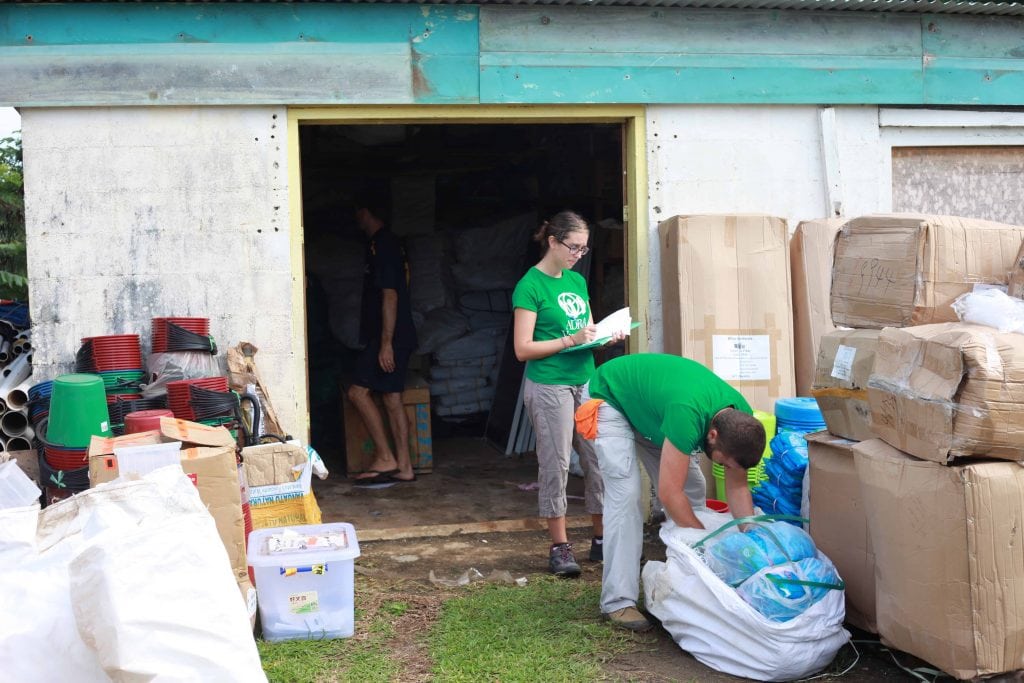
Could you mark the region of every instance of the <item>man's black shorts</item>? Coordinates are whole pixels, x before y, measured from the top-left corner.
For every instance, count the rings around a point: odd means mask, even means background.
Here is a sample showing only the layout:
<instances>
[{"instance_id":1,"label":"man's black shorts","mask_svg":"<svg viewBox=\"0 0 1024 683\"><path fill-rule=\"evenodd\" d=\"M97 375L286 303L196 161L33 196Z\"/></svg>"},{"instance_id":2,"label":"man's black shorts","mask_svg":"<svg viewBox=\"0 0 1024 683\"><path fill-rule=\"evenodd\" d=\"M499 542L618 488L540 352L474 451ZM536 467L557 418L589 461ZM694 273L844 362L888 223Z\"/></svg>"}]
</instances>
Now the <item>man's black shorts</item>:
<instances>
[{"instance_id":1,"label":"man's black shorts","mask_svg":"<svg viewBox=\"0 0 1024 683\"><path fill-rule=\"evenodd\" d=\"M357 357L353 372L353 384L368 388L379 393L400 393L404 390L406 376L410 358L413 352L412 348L394 348L394 358L395 368L393 372L387 373L380 367L379 358L380 348L379 342L368 345Z\"/></svg>"}]
</instances>

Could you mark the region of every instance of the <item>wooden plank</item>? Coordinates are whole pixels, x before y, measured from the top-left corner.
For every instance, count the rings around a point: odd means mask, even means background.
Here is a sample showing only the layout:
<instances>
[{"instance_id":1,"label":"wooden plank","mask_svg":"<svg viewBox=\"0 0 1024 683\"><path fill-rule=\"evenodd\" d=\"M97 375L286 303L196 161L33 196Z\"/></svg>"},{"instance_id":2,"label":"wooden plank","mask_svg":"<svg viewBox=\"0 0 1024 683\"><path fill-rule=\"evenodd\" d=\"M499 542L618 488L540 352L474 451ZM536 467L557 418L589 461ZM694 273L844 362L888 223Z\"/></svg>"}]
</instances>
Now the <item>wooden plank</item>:
<instances>
[{"instance_id":1,"label":"wooden plank","mask_svg":"<svg viewBox=\"0 0 1024 683\"><path fill-rule=\"evenodd\" d=\"M591 53L625 54L634 52L753 55L827 55L912 57L921 55L920 21L917 16L900 14L758 10L725 10L684 8L570 7L517 8L485 6L480 10L480 51L482 55L497 52L584 54Z\"/></svg>"},{"instance_id":2,"label":"wooden plank","mask_svg":"<svg viewBox=\"0 0 1024 683\"><path fill-rule=\"evenodd\" d=\"M472 104L478 102L478 24L476 8L282 3L277 5L97 4L83 5L0 6L0 106L92 106L206 104Z\"/></svg>"},{"instance_id":3,"label":"wooden plank","mask_svg":"<svg viewBox=\"0 0 1024 683\"><path fill-rule=\"evenodd\" d=\"M547 530L547 521L540 518L524 518L511 520L498 520L460 524L431 525L374 530L376 529L358 530L357 535L360 543L415 538L445 537L469 534L498 533ZM590 515L566 517L566 528L590 527L591 523Z\"/></svg>"},{"instance_id":4,"label":"wooden plank","mask_svg":"<svg viewBox=\"0 0 1024 683\"><path fill-rule=\"evenodd\" d=\"M541 66L487 65L494 56L481 57L480 102L523 103L537 104L546 103L740 103L785 104L813 103L854 104L861 103L912 104L920 102L923 96L919 59L880 60L868 69L862 64L841 64L808 57L803 59L721 58L717 64L703 63L693 57L677 59L687 65L666 65L654 62L639 66L624 65L620 57L611 57L608 64L595 64L600 56L575 60L573 64L549 64Z\"/></svg>"}]
</instances>

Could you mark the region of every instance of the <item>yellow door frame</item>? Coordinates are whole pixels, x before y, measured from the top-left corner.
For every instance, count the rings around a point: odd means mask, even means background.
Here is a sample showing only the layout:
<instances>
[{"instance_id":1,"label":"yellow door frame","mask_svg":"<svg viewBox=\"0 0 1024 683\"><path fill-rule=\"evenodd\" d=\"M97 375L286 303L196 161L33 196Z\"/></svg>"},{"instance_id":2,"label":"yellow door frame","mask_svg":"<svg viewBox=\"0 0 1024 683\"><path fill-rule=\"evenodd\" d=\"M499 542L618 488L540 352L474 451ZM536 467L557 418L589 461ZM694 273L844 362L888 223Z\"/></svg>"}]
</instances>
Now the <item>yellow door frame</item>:
<instances>
[{"instance_id":1,"label":"yellow door frame","mask_svg":"<svg viewBox=\"0 0 1024 683\"><path fill-rule=\"evenodd\" d=\"M623 164L625 174L624 221L626 237L626 277L628 300L634 319L642 321L641 333L629 338L629 352L641 352L647 349L649 273L647 212L646 132L644 107L636 105L488 105L442 106L411 105L407 106L354 106L322 108L288 108L287 138L292 288L292 348L294 352L293 380L296 387L304 386L306 390L296 393L298 415L305 415L307 443L309 435L308 364L306 337L304 249L299 133L299 125L447 124L622 123L625 141Z\"/></svg>"}]
</instances>

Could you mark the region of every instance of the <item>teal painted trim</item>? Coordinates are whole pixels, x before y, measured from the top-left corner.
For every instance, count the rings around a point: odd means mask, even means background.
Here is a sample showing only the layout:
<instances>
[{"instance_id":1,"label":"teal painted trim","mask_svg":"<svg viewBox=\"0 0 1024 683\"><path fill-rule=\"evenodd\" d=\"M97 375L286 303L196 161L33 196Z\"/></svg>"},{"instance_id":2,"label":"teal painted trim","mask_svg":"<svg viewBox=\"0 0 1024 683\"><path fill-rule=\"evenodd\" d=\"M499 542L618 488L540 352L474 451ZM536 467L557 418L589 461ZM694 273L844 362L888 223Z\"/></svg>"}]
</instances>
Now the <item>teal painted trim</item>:
<instances>
[{"instance_id":1,"label":"teal painted trim","mask_svg":"<svg viewBox=\"0 0 1024 683\"><path fill-rule=\"evenodd\" d=\"M481 9L481 53L624 54L637 52L650 53L723 55L840 55L919 56L921 51L920 21L915 16L874 13L769 11L761 10L650 9L624 7L573 7L511 8L487 6Z\"/></svg>"},{"instance_id":2,"label":"teal painted trim","mask_svg":"<svg viewBox=\"0 0 1024 683\"><path fill-rule=\"evenodd\" d=\"M924 87L923 103L939 105L993 105L1024 104L1024 19L1004 17L968 17L937 15L929 15L922 18L922 32Z\"/></svg>"},{"instance_id":3,"label":"teal painted trim","mask_svg":"<svg viewBox=\"0 0 1024 683\"><path fill-rule=\"evenodd\" d=\"M1024 65L1019 61L940 57L931 59L925 71L924 100L927 104L944 105L971 105L980 106L1003 105L1010 103L1024 104Z\"/></svg>"},{"instance_id":4,"label":"teal painted trim","mask_svg":"<svg viewBox=\"0 0 1024 683\"><path fill-rule=\"evenodd\" d=\"M500 103L665 103L678 104L701 103L738 103L787 104L827 102L837 104L887 103L892 104L916 104L922 100L921 71L894 64L895 68L853 69L846 70L829 65L815 69L808 65L792 68L760 60L760 64L749 63L743 69L721 66L642 68L627 66L604 66L547 68L539 66L500 66L483 68L481 82L481 101Z\"/></svg>"},{"instance_id":5,"label":"teal painted trim","mask_svg":"<svg viewBox=\"0 0 1024 683\"><path fill-rule=\"evenodd\" d=\"M936 15L927 15L921 18L922 30L922 47L926 54L953 57L966 57L984 59L1024 60L1024 18L1012 17L987 17Z\"/></svg>"},{"instance_id":6,"label":"teal painted trim","mask_svg":"<svg viewBox=\"0 0 1024 683\"><path fill-rule=\"evenodd\" d=\"M447 29L477 22L475 9L431 6L424 11L413 5L393 6L366 4L359 5L270 3L240 6L231 4L157 3L139 4L82 3L78 4L17 5L0 7L0 46L115 44L261 43L387 42L399 39L430 43L434 52L457 53L466 49L477 52L477 43L468 43Z\"/></svg>"},{"instance_id":7,"label":"teal painted trim","mask_svg":"<svg viewBox=\"0 0 1024 683\"><path fill-rule=\"evenodd\" d=\"M480 102L537 104L564 103L907 104L974 104L998 106L1024 106L1024 19L1015 17L981 17L820 12L555 7L505 8L486 6L481 9Z\"/></svg>"},{"instance_id":8,"label":"teal painted trim","mask_svg":"<svg viewBox=\"0 0 1024 683\"><path fill-rule=\"evenodd\" d=\"M1024 18L849 12L699 10L682 8L429 5L302 3L90 3L34 4L0 4L0 106L102 106L271 103L306 105L409 103L448 104L501 103L818 103L1024 106Z\"/></svg>"},{"instance_id":9,"label":"teal painted trim","mask_svg":"<svg viewBox=\"0 0 1024 683\"><path fill-rule=\"evenodd\" d=\"M0 5L0 83L0 104L29 106L166 104L186 102L198 104L242 104L249 102L293 104L412 103L462 104L479 102L479 24L477 7L399 5L279 4L216 5L184 3L84 4ZM47 76L51 66L59 77L72 72L77 76L65 100ZM192 86L184 72L195 67L196 55L205 55L204 78ZM365 71L365 56L380 55L380 63ZM309 78L301 78L289 58L309 69ZM365 83L364 73L378 81L380 87ZM251 81L239 70L256 69ZM330 61L320 64L314 62L318 55ZM330 79L317 85L313 78ZM125 72L139 76L125 80Z\"/></svg>"}]
</instances>

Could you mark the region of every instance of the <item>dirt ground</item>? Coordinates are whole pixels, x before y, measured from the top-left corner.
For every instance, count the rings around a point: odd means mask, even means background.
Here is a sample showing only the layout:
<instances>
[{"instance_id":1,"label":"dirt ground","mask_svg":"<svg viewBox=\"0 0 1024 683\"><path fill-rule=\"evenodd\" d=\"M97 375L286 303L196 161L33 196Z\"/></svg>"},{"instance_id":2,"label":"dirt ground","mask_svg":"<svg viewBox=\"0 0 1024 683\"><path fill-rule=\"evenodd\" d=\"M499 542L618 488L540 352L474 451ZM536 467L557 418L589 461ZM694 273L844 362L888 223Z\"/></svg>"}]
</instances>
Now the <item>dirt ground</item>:
<instances>
[{"instance_id":1,"label":"dirt ground","mask_svg":"<svg viewBox=\"0 0 1024 683\"><path fill-rule=\"evenodd\" d=\"M451 535L387 540L361 540L361 556L357 562L357 592L361 582L371 582L376 589L391 590L423 605L414 611L420 627L428 627L441 599L456 589L440 584L457 579L473 568L485 577L496 571L507 571L514 579L546 572L547 536L536 521L536 492L528 488L537 478L533 457L507 458L482 440L462 438L435 442L435 472L420 476L416 482L377 489L357 488L338 471L324 481L315 481L315 491L326 522L348 521L367 537L389 536L387 531L417 526L462 525L500 520L518 520L535 525L534 529L504 533L465 533L452 526L441 529ZM741 681L708 668L680 649L663 628L637 637L635 650L604 664L609 680L640 681ZM892 657L871 635L852 630L860 658L853 670L831 679L856 682L915 680L894 664ZM570 537L580 551L583 574L578 580L600 583L602 565L585 560L590 537L589 528L571 528ZM569 518L584 516L581 479L569 477ZM644 551L647 559L664 560L664 547L650 529ZM423 669L422 653L411 643L397 645L410 653L406 674ZM841 673L855 658L851 645L842 649L828 672ZM904 653L894 654L904 666L916 667L924 664Z\"/></svg>"}]
</instances>

